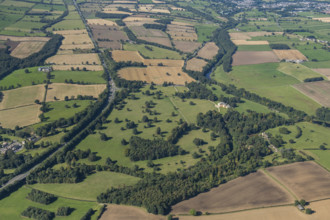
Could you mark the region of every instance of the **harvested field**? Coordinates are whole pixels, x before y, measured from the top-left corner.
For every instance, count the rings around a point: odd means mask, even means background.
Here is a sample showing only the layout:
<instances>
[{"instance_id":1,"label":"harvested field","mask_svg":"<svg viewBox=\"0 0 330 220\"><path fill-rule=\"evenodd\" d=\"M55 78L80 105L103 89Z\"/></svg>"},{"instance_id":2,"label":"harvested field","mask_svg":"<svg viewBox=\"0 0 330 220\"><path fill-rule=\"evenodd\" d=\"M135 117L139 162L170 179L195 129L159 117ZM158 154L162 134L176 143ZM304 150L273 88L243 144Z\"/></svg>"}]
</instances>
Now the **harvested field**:
<instances>
[{"instance_id":1,"label":"harvested field","mask_svg":"<svg viewBox=\"0 0 330 220\"><path fill-rule=\"evenodd\" d=\"M116 26L118 25L114 22L109 20L101 19L87 19L87 23L90 25L99 25L112 26Z\"/></svg>"},{"instance_id":2,"label":"harvested field","mask_svg":"<svg viewBox=\"0 0 330 220\"><path fill-rule=\"evenodd\" d=\"M206 211L213 213L218 213L253 208L287 204L293 203L294 198L269 177L261 171L257 171L244 177L240 177L212 189L208 192L199 194L195 197L177 204L172 207L172 213L177 214L185 214L189 213L189 210L193 208L199 211L205 212Z\"/></svg>"},{"instance_id":3,"label":"harvested field","mask_svg":"<svg viewBox=\"0 0 330 220\"><path fill-rule=\"evenodd\" d=\"M87 71L102 71L103 69L102 65L54 65L52 66L54 70L71 70L71 68L74 68L76 70L78 67L81 70L83 70L83 68L86 68Z\"/></svg>"},{"instance_id":4,"label":"harvested field","mask_svg":"<svg viewBox=\"0 0 330 220\"><path fill-rule=\"evenodd\" d=\"M155 8L153 9L149 12L154 13L159 13L170 14L170 11L167 9L157 9Z\"/></svg>"},{"instance_id":5,"label":"harvested field","mask_svg":"<svg viewBox=\"0 0 330 220\"><path fill-rule=\"evenodd\" d=\"M120 28L116 27L112 27L99 25L90 25L92 32L100 47L116 50L117 49L121 49L122 47L121 41L127 41L129 40L125 32L121 31Z\"/></svg>"},{"instance_id":6,"label":"harvested field","mask_svg":"<svg viewBox=\"0 0 330 220\"><path fill-rule=\"evenodd\" d=\"M5 128L11 128L13 129L16 125L21 126L26 126L37 123L40 121L38 116L41 114L40 110L40 105L34 104L31 105L22 107L4 110L0 110L0 126L4 127Z\"/></svg>"},{"instance_id":7,"label":"harvested field","mask_svg":"<svg viewBox=\"0 0 330 220\"><path fill-rule=\"evenodd\" d=\"M320 18L313 18L313 20L317 20L328 23L330 22L330 17L322 17Z\"/></svg>"},{"instance_id":8,"label":"harvested field","mask_svg":"<svg viewBox=\"0 0 330 220\"><path fill-rule=\"evenodd\" d=\"M134 33L137 37L161 37L166 38L168 37L166 33L160 30L154 29L146 29L145 27L141 26L131 26L130 28Z\"/></svg>"},{"instance_id":9,"label":"harvested field","mask_svg":"<svg viewBox=\"0 0 330 220\"><path fill-rule=\"evenodd\" d=\"M330 81L319 81L317 82L302 83L300 84L294 85L294 87L307 96L311 98L320 104L326 107L330 107Z\"/></svg>"},{"instance_id":10,"label":"harvested field","mask_svg":"<svg viewBox=\"0 0 330 220\"><path fill-rule=\"evenodd\" d=\"M76 35L87 34L87 30L86 29L82 29L80 30L68 30L54 31L55 34L66 35Z\"/></svg>"},{"instance_id":11,"label":"harvested field","mask_svg":"<svg viewBox=\"0 0 330 220\"><path fill-rule=\"evenodd\" d=\"M126 220L130 219L139 220L165 220L165 217L148 213L141 208L131 206L117 205L113 205L107 205L105 212L101 216L100 220L109 220L113 219L120 220Z\"/></svg>"},{"instance_id":12,"label":"harvested field","mask_svg":"<svg viewBox=\"0 0 330 220\"><path fill-rule=\"evenodd\" d=\"M118 50L122 49L122 43L121 45L120 41L114 41L110 42L106 41L98 41L98 46L102 48L112 49L113 50Z\"/></svg>"},{"instance_id":13,"label":"harvested field","mask_svg":"<svg viewBox=\"0 0 330 220\"><path fill-rule=\"evenodd\" d=\"M207 63L207 62L201 59L195 58L191 59L187 62L187 64L186 69L189 70L196 71L200 71L200 73L203 69L203 68Z\"/></svg>"},{"instance_id":14,"label":"harvested field","mask_svg":"<svg viewBox=\"0 0 330 220\"><path fill-rule=\"evenodd\" d=\"M232 40L234 44L239 45L267 45L269 44L268 41L255 41L239 40Z\"/></svg>"},{"instance_id":15,"label":"harvested field","mask_svg":"<svg viewBox=\"0 0 330 220\"><path fill-rule=\"evenodd\" d=\"M275 54L271 51L237 51L233 56L233 61L232 65L235 66L240 65L257 64L266 63L279 62L279 60Z\"/></svg>"},{"instance_id":16,"label":"harvested field","mask_svg":"<svg viewBox=\"0 0 330 220\"><path fill-rule=\"evenodd\" d=\"M272 35L272 33L276 34L277 35L283 34L283 32L269 32L261 31L259 32L237 32L229 33L230 36L232 40L249 40L253 37L263 36L267 35L266 36Z\"/></svg>"},{"instance_id":17,"label":"harvested field","mask_svg":"<svg viewBox=\"0 0 330 220\"><path fill-rule=\"evenodd\" d=\"M311 69L314 71L319 73L323 75L330 80L330 68L319 68L317 69Z\"/></svg>"},{"instance_id":18,"label":"harvested field","mask_svg":"<svg viewBox=\"0 0 330 220\"><path fill-rule=\"evenodd\" d=\"M201 43L197 42L183 41L173 41L174 44L176 49L177 49L183 52L190 53L194 52L197 49L201 46Z\"/></svg>"},{"instance_id":19,"label":"harvested field","mask_svg":"<svg viewBox=\"0 0 330 220\"><path fill-rule=\"evenodd\" d=\"M204 47L200 49L197 55L198 56L205 59L211 59L217 54L219 49L217 45L213 42L209 42L207 43L203 46Z\"/></svg>"},{"instance_id":20,"label":"harvested field","mask_svg":"<svg viewBox=\"0 0 330 220\"><path fill-rule=\"evenodd\" d=\"M161 65L167 67L183 67L184 63L184 61L182 60L178 60L162 59L146 59L142 62L146 65L149 66L156 66Z\"/></svg>"},{"instance_id":21,"label":"harvested field","mask_svg":"<svg viewBox=\"0 0 330 220\"><path fill-rule=\"evenodd\" d=\"M182 25L178 25L170 24L171 25L167 25L167 33L170 34L172 39L175 40L196 41L198 38L198 37L195 31L194 27Z\"/></svg>"},{"instance_id":22,"label":"harvested field","mask_svg":"<svg viewBox=\"0 0 330 220\"><path fill-rule=\"evenodd\" d=\"M103 13L112 14L119 14L132 15L132 13L123 11L108 10L104 11L103 12Z\"/></svg>"},{"instance_id":23,"label":"harvested field","mask_svg":"<svg viewBox=\"0 0 330 220\"><path fill-rule=\"evenodd\" d=\"M40 41L42 42L46 42L51 39L47 37L24 37L12 36L0 35L0 40L6 41L8 39L12 41L25 41L34 42L32 41L40 42Z\"/></svg>"},{"instance_id":24,"label":"harvested field","mask_svg":"<svg viewBox=\"0 0 330 220\"><path fill-rule=\"evenodd\" d=\"M156 19L152 18L143 17L135 16L130 16L123 19L123 20L127 26L141 26L146 23L153 24Z\"/></svg>"},{"instance_id":25,"label":"harvested field","mask_svg":"<svg viewBox=\"0 0 330 220\"><path fill-rule=\"evenodd\" d=\"M29 86L11 90L3 91L4 96L2 102L0 102L0 110L5 109L15 108L17 107L29 105L34 104L34 102L37 98L40 101L42 101L44 97L45 90L44 85L37 85L33 86Z\"/></svg>"},{"instance_id":26,"label":"harvested field","mask_svg":"<svg viewBox=\"0 0 330 220\"><path fill-rule=\"evenodd\" d=\"M309 201L320 199L329 198L330 196L330 173L320 166L314 162L308 161L310 162L301 162L285 165L275 167L267 168L267 171L270 173L290 189L294 193L300 198Z\"/></svg>"},{"instance_id":27,"label":"harvested field","mask_svg":"<svg viewBox=\"0 0 330 220\"><path fill-rule=\"evenodd\" d=\"M87 33L83 33L79 34L67 34L63 35L64 37L63 42L62 40L62 45L78 45L89 44L93 44L90 38Z\"/></svg>"},{"instance_id":28,"label":"harvested field","mask_svg":"<svg viewBox=\"0 0 330 220\"><path fill-rule=\"evenodd\" d=\"M144 62L144 58L138 53L140 52L134 51L127 51L119 50L116 50L112 51L112 58L117 62L126 62L130 61L135 62Z\"/></svg>"},{"instance_id":29,"label":"harvested field","mask_svg":"<svg viewBox=\"0 0 330 220\"><path fill-rule=\"evenodd\" d=\"M174 25L188 26L194 26L194 24L187 23L183 22L173 21L170 23Z\"/></svg>"},{"instance_id":30,"label":"harvested field","mask_svg":"<svg viewBox=\"0 0 330 220\"><path fill-rule=\"evenodd\" d=\"M186 81L187 82L191 82L196 80L193 79L187 74L182 71L181 67L163 67L153 66L149 66L146 68L142 68L132 67L120 69L118 73L120 77L124 78L127 80L132 80L145 81L149 83L153 82L156 84L162 84L165 82L172 82L177 85L184 85Z\"/></svg>"},{"instance_id":31,"label":"harvested field","mask_svg":"<svg viewBox=\"0 0 330 220\"><path fill-rule=\"evenodd\" d=\"M169 47L172 47L171 43L169 39L170 38L152 37L139 37L139 39L144 40L146 41L155 43Z\"/></svg>"},{"instance_id":32,"label":"harvested field","mask_svg":"<svg viewBox=\"0 0 330 220\"><path fill-rule=\"evenodd\" d=\"M82 85L70 84L58 83L54 83L49 85L47 93L47 97L46 100L47 102L54 101L54 97L55 97L59 100L64 100L65 96L71 97L72 96L77 97L77 95L85 95L92 96L96 98L97 98L100 93L106 88L106 84L88 85Z\"/></svg>"},{"instance_id":33,"label":"harvested field","mask_svg":"<svg viewBox=\"0 0 330 220\"><path fill-rule=\"evenodd\" d=\"M31 42L25 41L27 42L20 42L16 48L12 51L10 55L14 57L22 59L27 57L35 53L40 51L46 43L47 42L40 41L42 42Z\"/></svg>"},{"instance_id":34,"label":"harvested field","mask_svg":"<svg viewBox=\"0 0 330 220\"><path fill-rule=\"evenodd\" d=\"M206 215L196 217L188 216L180 216L179 220L261 220L259 219L266 220L292 220L296 219L303 220L308 220L325 219L323 218L314 218L314 214L312 215L307 215L299 210L293 206L288 206L284 207L267 208L252 210L226 214L216 215L212 215L204 216ZM329 213L328 211L325 213Z\"/></svg>"},{"instance_id":35,"label":"harvested field","mask_svg":"<svg viewBox=\"0 0 330 220\"><path fill-rule=\"evenodd\" d=\"M63 55L56 55L47 59L45 62L49 64L66 65L74 65L91 64L95 65L97 64L101 64L99 59L98 54L94 53L89 53L85 54L81 54Z\"/></svg>"},{"instance_id":36,"label":"harvested field","mask_svg":"<svg viewBox=\"0 0 330 220\"><path fill-rule=\"evenodd\" d=\"M306 61L308 60L299 50L295 50L289 49L291 50L273 50L277 57L281 60L302 60Z\"/></svg>"}]
</instances>

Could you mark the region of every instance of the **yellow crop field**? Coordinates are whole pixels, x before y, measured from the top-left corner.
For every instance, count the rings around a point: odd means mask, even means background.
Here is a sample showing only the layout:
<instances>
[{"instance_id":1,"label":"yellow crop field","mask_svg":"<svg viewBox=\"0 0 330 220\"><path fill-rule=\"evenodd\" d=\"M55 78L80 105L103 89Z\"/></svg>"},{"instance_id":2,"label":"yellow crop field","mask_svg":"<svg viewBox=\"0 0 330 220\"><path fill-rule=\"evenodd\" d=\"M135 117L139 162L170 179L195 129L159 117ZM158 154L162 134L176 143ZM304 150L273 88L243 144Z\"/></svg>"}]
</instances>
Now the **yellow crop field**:
<instances>
[{"instance_id":1,"label":"yellow crop field","mask_svg":"<svg viewBox=\"0 0 330 220\"><path fill-rule=\"evenodd\" d=\"M239 45L267 45L270 43L267 41L255 41L239 40L232 40L234 44Z\"/></svg>"},{"instance_id":2,"label":"yellow crop field","mask_svg":"<svg viewBox=\"0 0 330 220\"><path fill-rule=\"evenodd\" d=\"M21 126L26 126L37 123L40 121L39 117L38 117L41 113L39 109L40 109L40 105L34 104L32 105L15 108L12 109L0 110L0 126L7 128L11 128L13 129L16 125Z\"/></svg>"},{"instance_id":3,"label":"yellow crop field","mask_svg":"<svg viewBox=\"0 0 330 220\"><path fill-rule=\"evenodd\" d=\"M24 42L20 42L18 46L12 51L10 55L14 57L22 59L27 57L35 53L40 51L46 43L46 42L41 41L39 42L32 42L26 41Z\"/></svg>"},{"instance_id":4,"label":"yellow crop field","mask_svg":"<svg viewBox=\"0 0 330 220\"><path fill-rule=\"evenodd\" d=\"M41 42L46 42L50 40L50 38L46 37L26 37L10 36L0 35L0 40L5 41L8 39L12 41L25 41L34 42L32 41L38 42L43 41Z\"/></svg>"},{"instance_id":5,"label":"yellow crop field","mask_svg":"<svg viewBox=\"0 0 330 220\"><path fill-rule=\"evenodd\" d=\"M134 51L127 51L119 50L115 50L113 51L112 52L112 58L117 62L129 62L127 61L136 62L143 62L144 60L144 58L138 53L140 52Z\"/></svg>"},{"instance_id":6,"label":"yellow crop field","mask_svg":"<svg viewBox=\"0 0 330 220\"><path fill-rule=\"evenodd\" d=\"M290 49L292 50L273 50L277 57L281 60L303 60L307 61L308 59L298 50L294 50Z\"/></svg>"},{"instance_id":7,"label":"yellow crop field","mask_svg":"<svg viewBox=\"0 0 330 220\"><path fill-rule=\"evenodd\" d=\"M198 52L198 56L205 59L211 59L217 54L219 49L217 45L213 42L209 42L205 44L202 49Z\"/></svg>"},{"instance_id":8,"label":"yellow crop field","mask_svg":"<svg viewBox=\"0 0 330 220\"><path fill-rule=\"evenodd\" d=\"M186 69L189 70L196 71L200 71L200 73L203 69L203 67L208 63L202 59L194 58L192 59L190 59L187 63Z\"/></svg>"},{"instance_id":9,"label":"yellow crop field","mask_svg":"<svg viewBox=\"0 0 330 220\"><path fill-rule=\"evenodd\" d=\"M330 17L322 17L320 18L313 18L313 20L317 20L328 23L330 22Z\"/></svg>"}]
</instances>

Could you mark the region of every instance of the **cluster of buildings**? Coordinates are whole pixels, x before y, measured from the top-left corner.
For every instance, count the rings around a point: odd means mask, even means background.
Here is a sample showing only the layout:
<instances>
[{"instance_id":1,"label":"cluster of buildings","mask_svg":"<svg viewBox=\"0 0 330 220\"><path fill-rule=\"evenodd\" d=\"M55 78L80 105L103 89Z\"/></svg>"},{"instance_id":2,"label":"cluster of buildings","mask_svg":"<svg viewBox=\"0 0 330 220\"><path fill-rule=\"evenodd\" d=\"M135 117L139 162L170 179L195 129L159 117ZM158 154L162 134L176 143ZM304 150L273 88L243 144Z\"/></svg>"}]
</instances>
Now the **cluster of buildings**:
<instances>
[{"instance_id":1,"label":"cluster of buildings","mask_svg":"<svg viewBox=\"0 0 330 220\"><path fill-rule=\"evenodd\" d=\"M25 142L25 141L22 142L14 141L10 143L6 142L3 142L2 146L0 143L0 153L5 155L6 151L11 150L16 153L17 152L23 149Z\"/></svg>"}]
</instances>

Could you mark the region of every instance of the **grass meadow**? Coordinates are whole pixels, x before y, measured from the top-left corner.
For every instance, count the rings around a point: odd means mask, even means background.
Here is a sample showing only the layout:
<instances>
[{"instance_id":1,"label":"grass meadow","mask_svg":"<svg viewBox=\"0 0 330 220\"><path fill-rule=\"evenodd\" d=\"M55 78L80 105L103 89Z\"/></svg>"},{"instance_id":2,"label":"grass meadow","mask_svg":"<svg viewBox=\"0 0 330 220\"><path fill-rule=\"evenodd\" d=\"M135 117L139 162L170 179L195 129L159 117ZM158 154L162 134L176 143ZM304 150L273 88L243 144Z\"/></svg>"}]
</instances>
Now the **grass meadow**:
<instances>
[{"instance_id":1,"label":"grass meadow","mask_svg":"<svg viewBox=\"0 0 330 220\"><path fill-rule=\"evenodd\" d=\"M124 44L124 49L130 51L138 51L143 57L147 57L150 59L183 59L183 56L178 53L178 52L162 48L154 46L142 44L134 44L126 43L128 44ZM152 50L146 48L146 45L148 48L152 48Z\"/></svg>"}]
</instances>

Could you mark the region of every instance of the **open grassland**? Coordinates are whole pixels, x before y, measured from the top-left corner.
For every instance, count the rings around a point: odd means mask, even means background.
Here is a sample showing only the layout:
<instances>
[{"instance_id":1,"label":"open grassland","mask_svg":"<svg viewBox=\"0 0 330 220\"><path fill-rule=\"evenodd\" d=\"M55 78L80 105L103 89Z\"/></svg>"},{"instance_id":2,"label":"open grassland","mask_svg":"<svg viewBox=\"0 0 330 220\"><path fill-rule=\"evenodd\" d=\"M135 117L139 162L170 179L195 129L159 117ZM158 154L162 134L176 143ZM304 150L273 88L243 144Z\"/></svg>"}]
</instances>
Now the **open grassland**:
<instances>
[{"instance_id":1,"label":"open grassland","mask_svg":"<svg viewBox=\"0 0 330 220\"><path fill-rule=\"evenodd\" d=\"M266 36L272 35L272 32L259 31L257 32L233 32L229 33L230 36L232 40L251 40L253 37ZM275 32L276 35L283 34L280 32Z\"/></svg>"},{"instance_id":2,"label":"open grassland","mask_svg":"<svg viewBox=\"0 0 330 220\"><path fill-rule=\"evenodd\" d=\"M124 220L132 219L137 220L165 220L165 217L159 215L155 215L148 213L144 210L142 208L130 206L119 205L111 204L112 205L107 205L106 211L104 213L101 217L100 220L107 220L111 219Z\"/></svg>"},{"instance_id":3,"label":"open grassland","mask_svg":"<svg viewBox=\"0 0 330 220\"><path fill-rule=\"evenodd\" d=\"M211 25L201 25L197 24L199 25L195 25L197 36L198 34L198 42L205 42L210 40L213 35L213 33L217 28L217 26Z\"/></svg>"},{"instance_id":4,"label":"open grassland","mask_svg":"<svg viewBox=\"0 0 330 220\"><path fill-rule=\"evenodd\" d=\"M25 73L25 69L22 69L16 70L4 78L0 81L0 87L4 87L3 88L7 87L12 86L16 87L19 83L22 87L27 86L31 86L33 81L35 84L39 84L44 83L47 78L46 73L38 71L38 67L32 67L28 68L25 68L29 70L29 73Z\"/></svg>"},{"instance_id":5,"label":"open grassland","mask_svg":"<svg viewBox=\"0 0 330 220\"><path fill-rule=\"evenodd\" d=\"M311 68L330 68L330 62L328 61L320 61L316 62L304 62L303 65L308 67Z\"/></svg>"},{"instance_id":6,"label":"open grassland","mask_svg":"<svg viewBox=\"0 0 330 220\"><path fill-rule=\"evenodd\" d=\"M320 82L301 83L303 84L294 85L294 87L304 94L316 101L318 103L326 107L330 107L330 82L328 81L318 81Z\"/></svg>"},{"instance_id":7,"label":"open grassland","mask_svg":"<svg viewBox=\"0 0 330 220\"><path fill-rule=\"evenodd\" d=\"M200 73L203 69L203 67L208 63L205 60L196 58L193 58L189 60L188 59L186 68L187 70L200 71Z\"/></svg>"},{"instance_id":8,"label":"open grassland","mask_svg":"<svg viewBox=\"0 0 330 220\"><path fill-rule=\"evenodd\" d=\"M308 59L298 50L273 50L277 57L281 60L302 60L307 61Z\"/></svg>"},{"instance_id":9,"label":"open grassland","mask_svg":"<svg viewBox=\"0 0 330 220\"><path fill-rule=\"evenodd\" d=\"M0 201L0 209L2 218L7 219L26 219L26 217L21 217L21 212L23 212L28 206L32 206L51 211L56 213L56 212L59 207L68 206L75 209L69 216L65 217L65 219L70 219L74 220L79 219L84 216L88 209L92 208L97 211L100 207L96 202L91 202L81 201L63 198L59 197L56 201L48 205L44 205L39 203L33 202L27 199L26 200L27 194L32 190L27 187L21 187L18 191L14 192L8 197L5 198ZM92 220L96 220L97 213L92 216ZM56 217L55 220L59 219L63 219L63 217Z\"/></svg>"},{"instance_id":10,"label":"open grassland","mask_svg":"<svg viewBox=\"0 0 330 220\"><path fill-rule=\"evenodd\" d=\"M328 64L329 65L330 58L330 54L328 50L323 48L322 49L322 45L317 43L301 44L300 42L300 44L295 46L295 48L301 52L308 60L313 61L326 61ZM322 68L322 66L320 66L316 68Z\"/></svg>"},{"instance_id":11,"label":"open grassland","mask_svg":"<svg viewBox=\"0 0 330 220\"><path fill-rule=\"evenodd\" d=\"M321 74L327 78L329 81L330 79L330 68L316 68L318 69L314 69L312 70Z\"/></svg>"},{"instance_id":12,"label":"open grassland","mask_svg":"<svg viewBox=\"0 0 330 220\"><path fill-rule=\"evenodd\" d=\"M65 19L53 25L49 30L70 30L81 29L85 29L85 27L83 23L80 19L75 19L73 20L69 19Z\"/></svg>"},{"instance_id":13,"label":"open grassland","mask_svg":"<svg viewBox=\"0 0 330 220\"><path fill-rule=\"evenodd\" d=\"M288 75L292 76L302 82L307 78L320 77L322 76L316 72L315 72L307 67L304 66L300 64L286 63L280 63L278 68L276 69L279 71Z\"/></svg>"},{"instance_id":14,"label":"open grassland","mask_svg":"<svg viewBox=\"0 0 330 220\"><path fill-rule=\"evenodd\" d=\"M199 42L183 41L173 41L174 44L176 49L177 49L183 52L187 53L191 53L193 52L201 46L201 43Z\"/></svg>"},{"instance_id":15,"label":"open grassland","mask_svg":"<svg viewBox=\"0 0 330 220\"><path fill-rule=\"evenodd\" d=\"M87 19L87 23L90 25L97 25L112 26L117 26L117 25L114 21L102 19Z\"/></svg>"},{"instance_id":16,"label":"open grassland","mask_svg":"<svg viewBox=\"0 0 330 220\"><path fill-rule=\"evenodd\" d=\"M156 135L157 126L161 128L163 138L166 139L170 134L173 128L178 127L178 120L186 120L191 123L196 122L196 117L199 112L205 112L209 110L215 109L214 104L205 100L192 100L196 105L189 105L190 99L183 102L179 99L171 97L176 91L174 87L161 87L155 86L158 90L151 90L153 93L159 90L163 92L162 99L156 99L151 96L144 95L141 93L134 93L138 100L126 99L125 102L128 102L122 110L114 109L108 119L110 123L103 124L104 129L100 131L106 134L110 139L106 141L101 141L98 132L90 135L79 144L77 148L85 150L89 148L102 158L95 162L91 162L86 159L78 161L93 164L104 164L108 156L113 160L117 160L120 165L131 167L137 165L150 173L154 169L146 167L147 161L132 162L128 157L125 157L125 150L128 146L122 145L121 142L123 138L128 141L133 134L131 129L125 129L126 119L133 121L138 124L137 129L139 132L138 137L151 139L160 137L160 135ZM208 152L208 146L216 146L220 139L211 140L210 132L202 132L201 129L191 131L182 137L177 144L190 153L183 155L179 155L172 157L168 157L152 161L160 168L160 172L165 173L188 167L196 163L201 158L195 159L191 156L193 152L198 152L198 148L193 144L193 140L196 136L201 138L208 143L200 147L204 151L203 155ZM151 100L157 105L151 110L157 111L158 115L150 115L143 112L144 108L145 102ZM158 121L152 123L155 126L144 128L148 123L139 122L145 114L152 121L156 116ZM113 122L118 118L119 123ZM169 122L165 121L170 118ZM173 108L177 105L177 109ZM172 116L172 112L176 113ZM181 91L181 86L178 90ZM147 87L142 90L145 91Z\"/></svg>"},{"instance_id":17,"label":"open grassland","mask_svg":"<svg viewBox=\"0 0 330 220\"><path fill-rule=\"evenodd\" d=\"M291 164L274 167L267 168L267 172L268 172L280 181L287 187L295 194L300 198L309 201L321 199L328 198L330 197L330 173L326 170L314 162L299 162L297 163Z\"/></svg>"},{"instance_id":18,"label":"open grassland","mask_svg":"<svg viewBox=\"0 0 330 220\"><path fill-rule=\"evenodd\" d=\"M65 81L69 82L71 80L74 82L86 83L91 84L101 84L106 83L105 79L102 77L103 73L103 71L53 71L52 74L53 78L52 76L51 82L56 83L65 83Z\"/></svg>"},{"instance_id":19,"label":"open grassland","mask_svg":"<svg viewBox=\"0 0 330 220\"><path fill-rule=\"evenodd\" d=\"M271 51L271 47L270 49L269 45L240 45L237 47L237 51Z\"/></svg>"},{"instance_id":20,"label":"open grassland","mask_svg":"<svg viewBox=\"0 0 330 220\"><path fill-rule=\"evenodd\" d=\"M22 59L27 57L35 53L40 51L43 47L45 44L45 42L20 42L18 46L12 51L10 55L14 57Z\"/></svg>"},{"instance_id":21,"label":"open grassland","mask_svg":"<svg viewBox=\"0 0 330 220\"><path fill-rule=\"evenodd\" d=\"M92 96L96 98L97 98L100 93L102 93L106 86L105 84L95 85L77 85L57 83L49 84L48 88L46 102L53 101L55 96L58 100L64 100L65 96L71 97L72 96L76 97L79 95L85 96L84 95Z\"/></svg>"},{"instance_id":22,"label":"open grassland","mask_svg":"<svg viewBox=\"0 0 330 220\"><path fill-rule=\"evenodd\" d=\"M183 85L187 82L188 83L196 80L192 78L187 74L182 71L181 67L165 67L153 66L149 66L146 68L141 68L133 67L125 68L121 69L118 73L120 77L124 78L127 80L132 80L145 81L149 83L153 82L153 83L161 85L165 82L172 82L176 85Z\"/></svg>"},{"instance_id":23,"label":"open grassland","mask_svg":"<svg viewBox=\"0 0 330 220\"><path fill-rule=\"evenodd\" d=\"M124 49L130 51L138 51L143 57L151 59L182 59L183 57L178 52L154 46L149 46L142 44L132 44L128 43L124 45Z\"/></svg>"},{"instance_id":24,"label":"open grassland","mask_svg":"<svg viewBox=\"0 0 330 220\"><path fill-rule=\"evenodd\" d=\"M92 65L100 64L100 61L98 56L97 53L88 53L86 54L82 54L62 55L56 55L47 59L45 62L50 64L65 65L79 65L83 64L88 65L94 64Z\"/></svg>"},{"instance_id":25,"label":"open grassland","mask_svg":"<svg viewBox=\"0 0 330 220\"><path fill-rule=\"evenodd\" d=\"M45 90L44 85L37 85L35 86L29 86L21 88L5 91L3 91L4 96L2 101L0 104L0 109L6 109L29 105L34 104L34 102L37 98L40 101L42 101L45 93Z\"/></svg>"},{"instance_id":26,"label":"open grassland","mask_svg":"<svg viewBox=\"0 0 330 220\"><path fill-rule=\"evenodd\" d=\"M82 182L75 184L36 184L31 186L31 187L50 193L69 198L81 200L85 200L96 201L97 196L104 192L112 187L120 187L132 185L136 183L139 179L139 178L119 173L105 171L101 171L93 174L89 176Z\"/></svg>"},{"instance_id":27,"label":"open grassland","mask_svg":"<svg viewBox=\"0 0 330 220\"><path fill-rule=\"evenodd\" d=\"M217 54L219 49L217 45L213 42L209 42L205 44L199 51L197 55L198 56L205 59L211 59Z\"/></svg>"},{"instance_id":28,"label":"open grassland","mask_svg":"<svg viewBox=\"0 0 330 220\"><path fill-rule=\"evenodd\" d=\"M266 97L275 101L280 102L288 106L291 106L297 109L302 110L309 114L315 114L315 110L321 106L313 100L294 89L291 85L300 83L297 79L277 71L279 63L268 63L266 64L250 65L238 66L234 66L233 70L229 73L225 73L222 68L217 68L214 73L214 79L224 83L231 84L235 84L239 88L244 88L251 92L253 92L263 97Z\"/></svg>"},{"instance_id":29,"label":"open grassland","mask_svg":"<svg viewBox=\"0 0 330 220\"><path fill-rule=\"evenodd\" d=\"M54 65L52 66L54 70L64 71L71 70L72 70L72 68L75 70L84 70L85 67L86 71L103 71L103 69L102 65L92 65L88 64L90 65Z\"/></svg>"},{"instance_id":30,"label":"open grassland","mask_svg":"<svg viewBox=\"0 0 330 220\"><path fill-rule=\"evenodd\" d=\"M21 107L10 109L8 109L0 110L0 126L4 127L5 128L9 128L13 129L16 125L21 126L26 126L37 123L40 121L38 116L41 113L39 109L40 109L40 105L32 104L32 105Z\"/></svg>"},{"instance_id":31,"label":"open grassland","mask_svg":"<svg viewBox=\"0 0 330 220\"><path fill-rule=\"evenodd\" d=\"M190 209L194 208L196 210L204 212L215 213L227 212L232 211L246 209L288 204L293 203L294 199L293 197L269 177L259 170L258 172L250 174L244 177L240 177L212 189L208 192L202 193L197 196L179 203L172 207L172 213L177 214L188 214Z\"/></svg>"},{"instance_id":32,"label":"open grassland","mask_svg":"<svg viewBox=\"0 0 330 220\"><path fill-rule=\"evenodd\" d=\"M277 62L279 61L275 54L271 51L237 51L233 56L233 61L232 65L234 66L243 65L257 64L268 63Z\"/></svg>"},{"instance_id":33,"label":"open grassland","mask_svg":"<svg viewBox=\"0 0 330 220\"><path fill-rule=\"evenodd\" d=\"M330 155L330 151L328 146L326 145L328 147L327 150L310 150L308 151L310 155L314 158L315 158L316 162L323 166L325 168L330 172L330 161L329 159Z\"/></svg>"}]
</instances>

